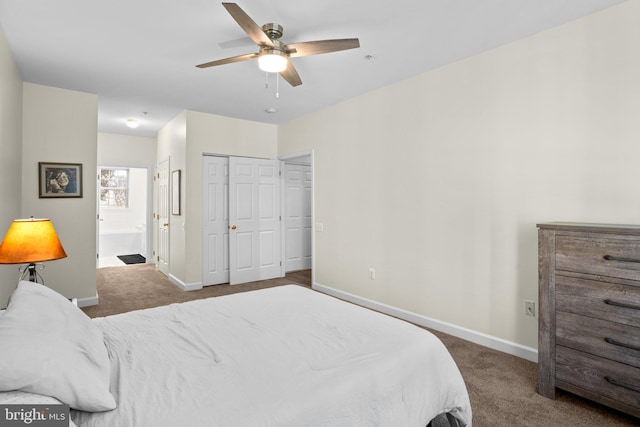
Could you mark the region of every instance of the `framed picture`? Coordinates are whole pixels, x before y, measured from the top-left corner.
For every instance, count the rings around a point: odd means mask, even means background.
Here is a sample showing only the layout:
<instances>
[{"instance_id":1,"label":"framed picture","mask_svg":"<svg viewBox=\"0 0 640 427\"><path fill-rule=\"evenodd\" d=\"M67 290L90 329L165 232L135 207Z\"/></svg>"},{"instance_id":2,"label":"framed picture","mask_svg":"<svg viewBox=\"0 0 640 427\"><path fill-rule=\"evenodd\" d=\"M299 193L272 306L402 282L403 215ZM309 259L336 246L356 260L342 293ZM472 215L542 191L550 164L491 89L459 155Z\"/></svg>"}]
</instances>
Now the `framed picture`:
<instances>
[{"instance_id":1,"label":"framed picture","mask_svg":"<svg viewBox=\"0 0 640 427\"><path fill-rule=\"evenodd\" d=\"M82 164L72 163L63 163L39 162L39 198L82 198Z\"/></svg>"},{"instance_id":2,"label":"framed picture","mask_svg":"<svg viewBox=\"0 0 640 427\"><path fill-rule=\"evenodd\" d=\"M180 215L180 175L181 170L176 170L172 172L172 180L171 197L172 215Z\"/></svg>"}]
</instances>

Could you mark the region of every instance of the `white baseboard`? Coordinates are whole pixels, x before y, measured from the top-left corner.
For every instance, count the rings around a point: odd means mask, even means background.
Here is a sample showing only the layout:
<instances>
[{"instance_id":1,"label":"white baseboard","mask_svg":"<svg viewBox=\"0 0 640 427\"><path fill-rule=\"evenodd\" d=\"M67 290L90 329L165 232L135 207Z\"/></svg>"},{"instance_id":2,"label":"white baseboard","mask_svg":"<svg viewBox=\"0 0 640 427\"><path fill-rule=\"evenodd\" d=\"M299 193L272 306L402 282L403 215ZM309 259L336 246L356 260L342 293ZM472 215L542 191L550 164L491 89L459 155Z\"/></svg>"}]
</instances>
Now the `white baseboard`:
<instances>
[{"instance_id":1,"label":"white baseboard","mask_svg":"<svg viewBox=\"0 0 640 427\"><path fill-rule=\"evenodd\" d=\"M445 333L480 345L538 363L538 353L537 349L512 342L452 324L434 319L428 317L362 297L314 282L312 288L319 291L356 304L399 318L418 325Z\"/></svg>"},{"instance_id":2,"label":"white baseboard","mask_svg":"<svg viewBox=\"0 0 640 427\"><path fill-rule=\"evenodd\" d=\"M191 291L198 290L203 288L202 283L198 283L186 284L176 277L170 274L169 273L168 277L171 282L179 288L184 291Z\"/></svg>"},{"instance_id":3,"label":"white baseboard","mask_svg":"<svg viewBox=\"0 0 640 427\"><path fill-rule=\"evenodd\" d=\"M77 299L77 303L78 307L85 307L89 306L98 305L99 301L98 295L94 296L96 297L83 298L79 298Z\"/></svg>"}]
</instances>

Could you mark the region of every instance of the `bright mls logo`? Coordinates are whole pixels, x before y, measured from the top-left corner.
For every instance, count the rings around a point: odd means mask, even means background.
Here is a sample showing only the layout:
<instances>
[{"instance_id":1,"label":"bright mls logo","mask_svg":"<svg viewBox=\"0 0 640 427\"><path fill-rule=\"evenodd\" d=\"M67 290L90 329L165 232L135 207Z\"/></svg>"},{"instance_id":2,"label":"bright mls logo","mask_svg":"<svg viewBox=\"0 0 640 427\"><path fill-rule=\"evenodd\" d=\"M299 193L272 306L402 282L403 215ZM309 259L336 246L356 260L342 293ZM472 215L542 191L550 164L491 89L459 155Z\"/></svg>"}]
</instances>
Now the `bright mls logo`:
<instances>
[{"instance_id":1,"label":"bright mls logo","mask_svg":"<svg viewBox=\"0 0 640 427\"><path fill-rule=\"evenodd\" d=\"M19 426L42 427L69 427L69 405L59 405L0 405L0 427L15 427Z\"/></svg>"}]
</instances>

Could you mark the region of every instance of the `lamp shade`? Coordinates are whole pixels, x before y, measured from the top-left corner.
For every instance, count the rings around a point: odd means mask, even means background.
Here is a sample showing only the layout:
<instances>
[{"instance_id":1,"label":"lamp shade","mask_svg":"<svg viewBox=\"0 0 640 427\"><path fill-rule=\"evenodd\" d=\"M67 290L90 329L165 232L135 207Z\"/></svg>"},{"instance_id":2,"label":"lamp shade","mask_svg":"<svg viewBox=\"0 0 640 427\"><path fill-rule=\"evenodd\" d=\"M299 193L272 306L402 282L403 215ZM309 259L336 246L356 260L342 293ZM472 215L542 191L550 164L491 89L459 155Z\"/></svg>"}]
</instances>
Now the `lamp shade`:
<instances>
[{"instance_id":1,"label":"lamp shade","mask_svg":"<svg viewBox=\"0 0 640 427\"><path fill-rule=\"evenodd\" d=\"M50 219L32 219L18 219L13 221L0 245L0 264L19 264L34 263L59 259L67 257Z\"/></svg>"}]
</instances>

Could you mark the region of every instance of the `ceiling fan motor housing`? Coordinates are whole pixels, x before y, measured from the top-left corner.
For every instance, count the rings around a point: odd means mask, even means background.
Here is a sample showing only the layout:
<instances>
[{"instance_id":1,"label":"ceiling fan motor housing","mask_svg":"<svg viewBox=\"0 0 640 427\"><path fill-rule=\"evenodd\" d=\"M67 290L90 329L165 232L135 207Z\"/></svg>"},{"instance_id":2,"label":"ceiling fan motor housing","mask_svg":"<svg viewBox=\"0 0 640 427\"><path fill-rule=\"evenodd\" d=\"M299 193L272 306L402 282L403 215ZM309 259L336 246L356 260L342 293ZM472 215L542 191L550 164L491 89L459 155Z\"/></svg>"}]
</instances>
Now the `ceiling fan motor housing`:
<instances>
[{"instance_id":1,"label":"ceiling fan motor housing","mask_svg":"<svg viewBox=\"0 0 640 427\"><path fill-rule=\"evenodd\" d=\"M273 40L276 40L282 37L283 33L283 28L281 25L274 23L267 23L262 26L262 29L269 38Z\"/></svg>"},{"instance_id":2,"label":"ceiling fan motor housing","mask_svg":"<svg viewBox=\"0 0 640 427\"><path fill-rule=\"evenodd\" d=\"M273 40L273 47L269 46L260 46L260 49L259 54L273 54L278 55L287 56L286 53L284 45L281 41L277 40Z\"/></svg>"}]
</instances>

